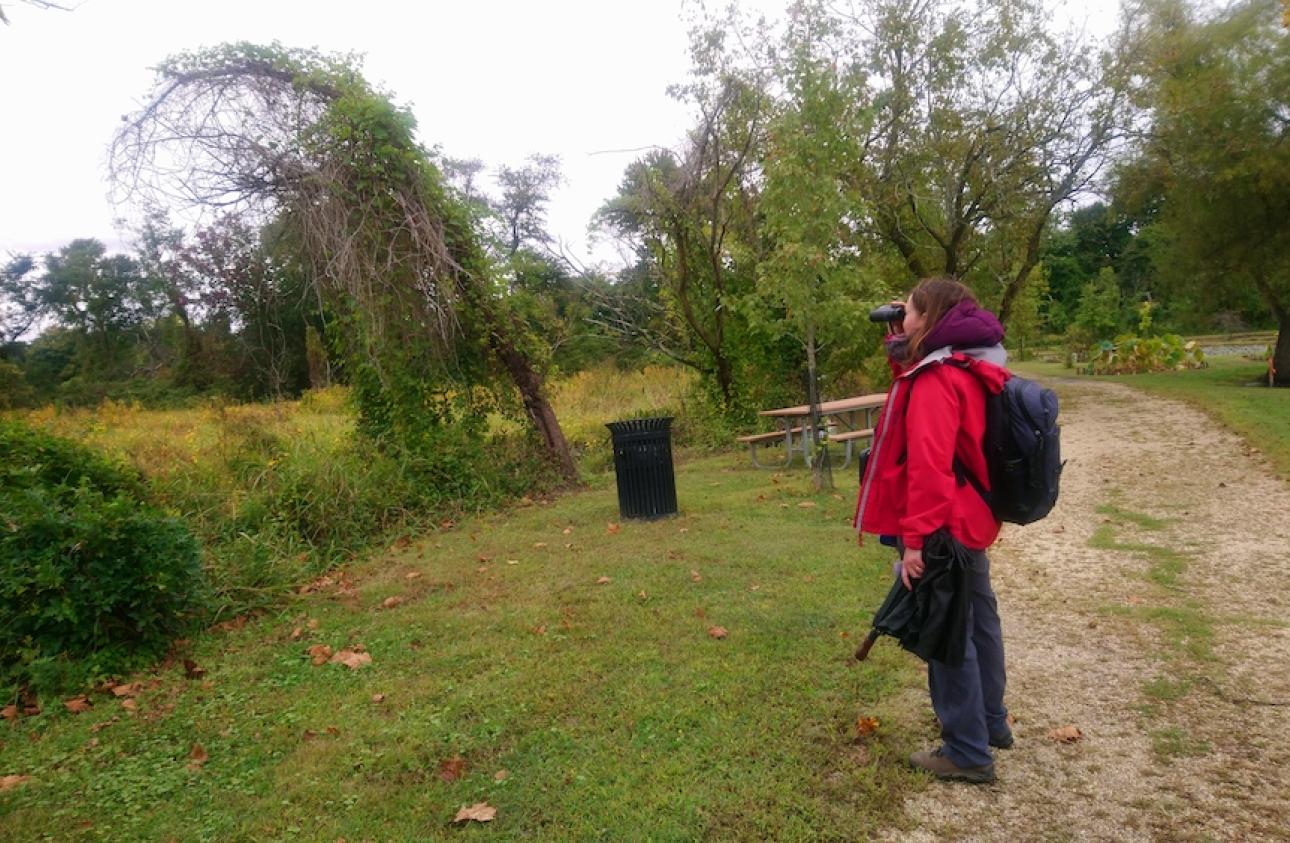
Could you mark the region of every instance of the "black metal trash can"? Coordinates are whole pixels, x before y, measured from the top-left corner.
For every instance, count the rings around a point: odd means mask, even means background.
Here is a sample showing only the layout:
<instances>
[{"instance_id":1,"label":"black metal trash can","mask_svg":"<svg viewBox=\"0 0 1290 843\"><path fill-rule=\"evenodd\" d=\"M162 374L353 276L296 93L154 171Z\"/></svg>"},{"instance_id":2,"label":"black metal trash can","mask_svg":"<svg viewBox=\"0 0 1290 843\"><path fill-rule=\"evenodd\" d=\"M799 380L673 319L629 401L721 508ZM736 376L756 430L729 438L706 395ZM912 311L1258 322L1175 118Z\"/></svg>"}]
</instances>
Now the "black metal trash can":
<instances>
[{"instance_id":1,"label":"black metal trash can","mask_svg":"<svg viewBox=\"0 0 1290 843\"><path fill-rule=\"evenodd\" d=\"M677 502L670 436L671 417L664 417L607 423L612 435L620 514L624 518L652 519L677 513Z\"/></svg>"}]
</instances>

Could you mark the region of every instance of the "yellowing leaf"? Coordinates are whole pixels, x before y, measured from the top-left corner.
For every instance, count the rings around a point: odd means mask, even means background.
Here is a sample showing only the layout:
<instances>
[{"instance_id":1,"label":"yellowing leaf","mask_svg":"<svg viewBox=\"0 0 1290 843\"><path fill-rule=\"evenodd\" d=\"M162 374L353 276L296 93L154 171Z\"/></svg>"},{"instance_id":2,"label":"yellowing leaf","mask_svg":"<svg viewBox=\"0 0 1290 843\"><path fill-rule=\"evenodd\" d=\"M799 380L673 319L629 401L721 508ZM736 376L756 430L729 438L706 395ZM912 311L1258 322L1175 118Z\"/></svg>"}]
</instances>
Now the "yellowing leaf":
<instances>
[{"instance_id":1,"label":"yellowing leaf","mask_svg":"<svg viewBox=\"0 0 1290 843\"><path fill-rule=\"evenodd\" d=\"M334 663L342 664L348 667L352 670L356 670L373 662L370 654L352 649L343 649L332 656L329 662Z\"/></svg>"},{"instance_id":2,"label":"yellowing leaf","mask_svg":"<svg viewBox=\"0 0 1290 843\"><path fill-rule=\"evenodd\" d=\"M1061 727L1055 728L1048 732L1048 737L1053 740L1064 743L1073 743L1077 742L1083 738L1083 733L1079 728L1073 725L1066 725Z\"/></svg>"},{"instance_id":3,"label":"yellowing leaf","mask_svg":"<svg viewBox=\"0 0 1290 843\"><path fill-rule=\"evenodd\" d=\"M496 816L496 809L485 802L481 802L470 806L465 806L460 809L454 818L453 823L472 821L487 822L494 820Z\"/></svg>"},{"instance_id":4,"label":"yellowing leaf","mask_svg":"<svg viewBox=\"0 0 1290 843\"><path fill-rule=\"evenodd\" d=\"M856 720L856 729L858 738L866 738L876 732L881 722L877 718L862 716Z\"/></svg>"},{"instance_id":5,"label":"yellowing leaf","mask_svg":"<svg viewBox=\"0 0 1290 843\"><path fill-rule=\"evenodd\" d=\"M718 640L726 638L729 632L723 626L713 626L708 629L708 635L713 638Z\"/></svg>"}]
</instances>

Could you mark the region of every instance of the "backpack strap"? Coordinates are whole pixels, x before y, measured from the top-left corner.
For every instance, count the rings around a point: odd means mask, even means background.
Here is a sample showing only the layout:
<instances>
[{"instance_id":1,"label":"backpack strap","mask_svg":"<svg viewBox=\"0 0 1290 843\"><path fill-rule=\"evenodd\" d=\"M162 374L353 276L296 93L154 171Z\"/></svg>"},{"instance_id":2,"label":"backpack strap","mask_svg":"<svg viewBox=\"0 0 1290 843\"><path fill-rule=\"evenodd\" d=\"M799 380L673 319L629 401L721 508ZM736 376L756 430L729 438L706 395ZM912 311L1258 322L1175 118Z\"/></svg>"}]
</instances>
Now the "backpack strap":
<instances>
[{"instance_id":1,"label":"backpack strap","mask_svg":"<svg viewBox=\"0 0 1290 843\"><path fill-rule=\"evenodd\" d=\"M952 468L958 485L970 484L987 505L992 508L993 501L991 492L986 489L983 484L956 455L953 459ZM970 372L972 368L971 359L960 353L953 353L944 356L933 362L942 365L950 365ZM907 418L909 402L912 395L913 382L923 369L920 368L909 376L909 387L906 392L905 409L903 417Z\"/></svg>"}]
</instances>

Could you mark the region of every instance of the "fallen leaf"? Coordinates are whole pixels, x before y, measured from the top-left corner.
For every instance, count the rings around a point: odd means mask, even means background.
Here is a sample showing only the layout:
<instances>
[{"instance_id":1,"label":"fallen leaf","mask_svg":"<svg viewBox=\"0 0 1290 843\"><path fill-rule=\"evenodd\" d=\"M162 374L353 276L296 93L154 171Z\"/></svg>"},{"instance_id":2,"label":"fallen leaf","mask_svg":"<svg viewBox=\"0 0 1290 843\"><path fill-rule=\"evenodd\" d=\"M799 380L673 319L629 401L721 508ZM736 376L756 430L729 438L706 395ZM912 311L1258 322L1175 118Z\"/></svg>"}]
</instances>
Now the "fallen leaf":
<instances>
[{"instance_id":1,"label":"fallen leaf","mask_svg":"<svg viewBox=\"0 0 1290 843\"><path fill-rule=\"evenodd\" d=\"M299 640L303 635L303 627L295 627L290 634L290 638L293 640Z\"/></svg>"},{"instance_id":2,"label":"fallen leaf","mask_svg":"<svg viewBox=\"0 0 1290 843\"><path fill-rule=\"evenodd\" d=\"M320 621L317 619L309 619L306 624L306 627L310 630L317 630L320 625Z\"/></svg>"},{"instance_id":3,"label":"fallen leaf","mask_svg":"<svg viewBox=\"0 0 1290 843\"><path fill-rule=\"evenodd\" d=\"M84 712L90 710L92 706L89 700L86 696L82 695L64 701L64 705L68 711L75 714Z\"/></svg>"},{"instance_id":4,"label":"fallen leaf","mask_svg":"<svg viewBox=\"0 0 1290 843\"><path fill-rule=\"evenodd\" d=\"M684 533L688 533L688 528L684 527L678 528L678 532L684 534Z\"/></svg>"},{"instance_id":5,"label":"fallen leaf","mask_svg":"<svg viewBox=\"0 0 1290 843\"><path fill-rule=\"evenodd\" d=\"M413 571L405 573L404 577L409 580L419 578L423 575L418 571Z\"/></svg>"},{"instance_id":6,"label":"fallen leaf","mask_svg":"<svg viewBox=\"0 0 1290 843\"><path fill-rule=\"evenodd\" d=\"M395 608L403 603L403 598L397 595L386 598L382 603L383 608L387 609L387 610Z\"/></svg>"},{"instance_id":7,"label":"fallen leaf","mask_svg":"<svg viewBox=\"0 0 1290 843\"><path fill-rule=\"evenodd\" d=\"M371 702L375 704L380 704L384 702L387 696L383 693L372 694Z\"/></svg>"},{"instance_id":8,"label":"fallen leaf","mask_svg":"<svg viewBox=\"0 0 1290 843\"><path fill-rule=\"evenodd\" d=\"M1053 740L1064 743L1073 743L1077 742L1083 738L1083 734L1079 728L1073 725L1067 725L1053 729L1048 732L1048 737Z\"/></svg>"},{"instance_id":9,"label":"fallen leaf","mask_svg":"<svg viewBox=\"0 0 1290 843\"><path fill-rule=\"evenodd\" d=\"M692 582L696 583L701 582L703 578L697 570L692 569L690 573Z\"/></svg>"},{"instance_id":10,"label":"fallen leaf","mask_svg":"<svg viewBox=\"0 0 1290 843\"><path fill-rule=\"evenodd\" d=\"M142 687L140 682L117 685L111 688L112 694L117 697L132 697L137 695Z\"/></svg>"},{"instance_id":11,"label":"fallen leaf","mask_svg":"<svg viewBox=\"0 0 1290 843\"><path fill-rule=\"evenodd\" d=\"M339 729L334 726L328 726L325 728L325 732L330 735L335 736L339 735Z\"/></svg>"},{"instance_id":12,"label":"fallen leaf","mask_svg":"<svg viewBox=\"0 0 1290 843\"><path fill-rule=\"evenodd\" d=\"M723 627L719 626L713 626L708 629L708 635L713 638L718 640L726 638L729 632Z\"/></svg>"},{"instance_id":13,"label":"fallen leaf","mask_svg":"<svg viewBox=\"0 0 1290 843\"><path fill-rule=\"evenodd\" d=\"M803 577L803 581L808 583L812 583L815 581L815 577L812 575L807 575Z\"/></svg>"},{"instance_id":14,"label":"fallen leaf","mask_svg":"<svg viewBox=\"0 0 1290 843\"><path fill-rule=\"evenodd\" d=\"M329 645L323 644L317 644L308 648L307 653L311 658L312 666L319 666L326 663L332 656L332 649Z\"/></svg>"},{"instance_id":15,"label":"fallen leaf","mask_svg":"<svg viewBox=\"0 0 1290 843\"><path fill-rule=\"evenodd\" d=\"M519 560L512 559L508 560L507 560L506 564L510 565L514 565L518 564Z\"/></svg>"},{"instance_id":16,"label":"fallen leaf","mask_svg":"<svg viewBox=\"0 0 1290 843\"><path fill-rule=\"evenodd\" d=\"M620 531L620 524L616 523L607 523L607 534L618 534Z\"/></svg>"},{"instance_id":17,"label":"fallen leaf","mask_svg":"<svg viewBox=\"0 0 1290 843\"><path fill-rule=\"evenodd\" d=\"M637 594L638 598L643 599L641 600L647 599L647 595L646 591L642 590Z\"/></svg>"},{"instance_id":18,"label":"fallen leaf","mask_svg":"<svg viewBox=\"0 0 1290 843\"><path fill-rule=\"evenodd\" d=\"M750 591L759 591L761 587L759 584L752 584L749 588Z\"/></svg>"},{"instance_id":19,"label":"fallen leaf","mask_svg":"<svg viewBox=\"0 0 1290 843\"><path fill-rule=\"evenodd\" d=\"M818 505L813 501L800 501L797 507L802 508L812 508Z\"/></svg>"},{"instance_id":20,"label":"fallen leaf","mask_svg":"<svg viewBox=\"0 0 1290 843\"><path fill-rule=\"evenodd\" d=\"M193 770L198 770L209 760L209 756L207 752L200 743L194 743L190 752L189 758L188 769Z\"/></svg>"},{"instance_id":21,"label":"fallen leaf","mask_svg":"<svg viewBox=\"0 0 1290 843\"><path fill-rule=\"evenodd\" d=\"M496 772L493 777L495 781L499 782L503 781L509 777L509 771L502 769Z\"/></svg>"},{"instance_id":22,"label":"fallen leaf","mask_svg":"<svg viewBox=\"0 0 1290 843\"><path fill-rule=\"evenodd\" d=\"M700 606L696 608L695 613L695 617L701 619L705 618L706 614L704 608Z\"/></svg>"},{"instance_id":23,"label":"fallen leaf","mask_svg":"<svg viewBox=\"0 0 1290 843\"><path fill-rule=\"evenodd\" d=\"M596 580L596 584L600 585L604 585L608 584L612 582L611 578L607 576L601 576Z\"/></svg>"},{"instance_id":24,"label":"fallen leaf","mask_svg":"<svg viewBox=\"0 0 1290 843\"><path fill-rule=\"evenodd\" d=\"M9 790L17 787L29 781L31 777L26 775L7 775L0 777L0 792Z\"/></svg>"},{"instance_id":25,"label":"fallen leaf","mask_svg":"<svg viewBox=\"0 0 1290 843\"><path fill-rule=\"evenodd\" d=\"M455 816L453 822L464 822L469 821L488 822L494 820L496 816L496 809L485 802L481 802L467 807L462 807Z\"/></svg>"},{"instance_id":26,"label":"fallen leaf","mask_svg":"<svg viewBox=\"0 0 1290 843\"><path fill-rule=\"evenodd\" d=\"M465 759L458 755L454 755L453 757L439 761L438 774L441 781L448 783L458 780L464 775L466 764Z\"/></svg>"},{"instance_id":27,"label":"fallen leaf","mask_svg":"<svg viewBox=\"0 0 1290 843\"><path fill-rule=\"evenodd\" d=\"M862 738L866 738L876 732L881 722L875 717L860 716L856 722L856 727L857 737Z\"/></svg>"},{"instance_id":28,"label":"fallen leaf","mask_svg":"<svg viewBox=\"0 0 1290 843\"><path fill-rule=\"evenodd\" d=\"M0 710L0 717L11 722L19 718L19 710L17 705L11 704Z\"/></svg>"},{"instance_id":29,"label":"fallen leaf","mask_svg":"<svg viewBox=\"0 0 1290 843\"><path fill-rule=\"evenodd\" d=\"M536 542L533 544L533 548L538 549L547 548L547 542Z\"/></svg>"},{"instance_id":30,"label":"fallen leaf","mask_svg":"<svg viewBox=\"0 0 1290 843\"><path fill-rule=\"evenodd\" d=\"M573 527L567 527L562 531L564 535L571 535L573 531Z\"/></svg>"},{"instance_id":31,"label":"fallen leaf","mask_svg":"<svg viewBox=\"0 0 1290 843\"><path fill-rule=\"evenodd\" d=\"M206 670L198 666L196 662L190 659L183 659L186 679L194 680L199 679L205 676Z\"/></svg>"},{"instance_id":32,"label":"fallen leaf","mask_svg":"<svg viewBox=\"0 0 1290 843\"><path fill-rule=\"evenodd\" d=\"M138 702L132 698L126 698L121 701L121 707L125 710L133 712L138 710Z\"/></svg>"},{"instance_id":33,"label":"fallen leaf","mask_svg":"<svg viewBox=\"0 0 1290 843\"><path fill-rule=\"evenodd\" d=\"M343 649L333 655L329 661L333 663L343 664L352 670L356 670L364 666L373 663L370 654L354 649Z\"/></svg>"},{"instance_id":34,"label":"fallen leaf","mask_svg":"<svg viewBox=\"0 0 1290 843\"><path fill-rule=\"evenodd\" d=\"M547 627L545 624L541 624L530 629L532 634L539 635L543 635L547 632Z\"/></svg>"},{"instance_id":35,"label":"fallen leaf","mask_svg":"<svg viewBox=\"0 0 1290 843\"><path fill-rule=\"evenodd\" d=\"M452 519L446 519L440 522L440 528L444 530L450 530L454 528L456 524Z\"/></svg>"},{"instance_id":36,"label":"fallen leaf","mask_svg":"<svg viewBox=\"0 0 1290 843\"><path fill-rule=\"evenodd\" d=\"M114 716L110 719L93 724L90 728L91 733L95 733L118 722L118 718Z\"/></svg>"}]
</instances>

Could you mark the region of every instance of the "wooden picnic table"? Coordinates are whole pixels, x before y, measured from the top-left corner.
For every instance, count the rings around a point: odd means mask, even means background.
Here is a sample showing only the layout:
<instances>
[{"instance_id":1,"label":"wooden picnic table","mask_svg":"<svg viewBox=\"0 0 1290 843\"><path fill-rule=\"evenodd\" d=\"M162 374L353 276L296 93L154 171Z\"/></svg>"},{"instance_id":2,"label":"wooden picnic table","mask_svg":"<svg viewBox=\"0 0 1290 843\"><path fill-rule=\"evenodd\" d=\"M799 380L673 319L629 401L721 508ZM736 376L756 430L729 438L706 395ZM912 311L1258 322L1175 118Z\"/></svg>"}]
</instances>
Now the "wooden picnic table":
<instances>
[{"instance_id":1,"label":"wooden picnic table","mask_svg":"<svg viewBox=\"0 0 1290 843\"><path fill-rule=\"evenodd\" d=\"M844 443L845 449L844 469L850 463L856 441L873 436L873 416L885 403L887 393L873 393L819 403L821 427L812 433L810 422L811 410L809 404L760 411L759 415L774 419L780 426L781 430L770 433L739 437L738 441L749 445L754 464L760 467L778 467L761 465L755 452L758 445L766 446L782 441L785 447L784 466L790 465L794 452L802 453L808 467L812 464L814 451L818 438L827 436L829 441Z\"/></svg>"}]
</instances>

